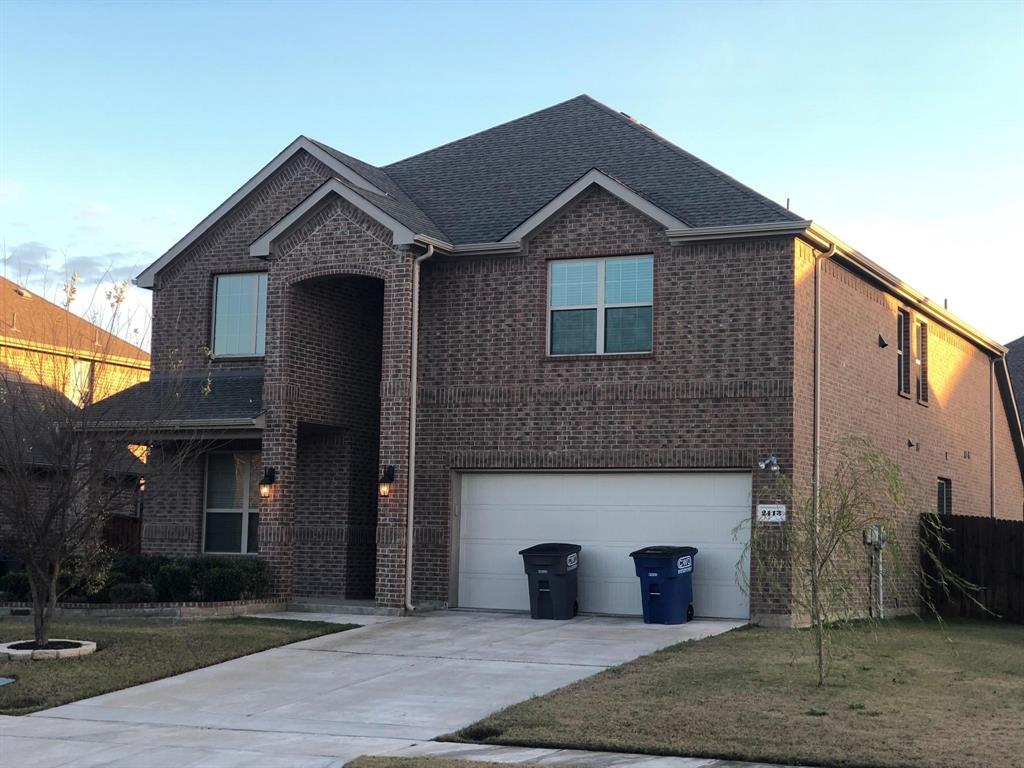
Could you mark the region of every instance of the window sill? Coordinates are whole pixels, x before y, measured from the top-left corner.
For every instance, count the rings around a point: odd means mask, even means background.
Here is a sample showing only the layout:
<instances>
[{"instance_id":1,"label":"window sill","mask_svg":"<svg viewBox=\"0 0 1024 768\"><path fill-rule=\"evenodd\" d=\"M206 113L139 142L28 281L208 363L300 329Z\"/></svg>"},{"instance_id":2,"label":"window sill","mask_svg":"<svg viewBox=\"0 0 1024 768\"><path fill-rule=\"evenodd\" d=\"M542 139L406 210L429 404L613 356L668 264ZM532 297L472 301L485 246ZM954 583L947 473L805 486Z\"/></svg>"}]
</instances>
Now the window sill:
<instances>
[{"instance_id":1,"label":"window sill","mask_svg":"<svg viewBox=\"0 0 1024 768\"><path fill-rule=\"evenodd\" d=\"M898 394L900 397L905 399L910 400L914 399L911 394L912 393L900 391L899 390Z\"/></svg>"},{"instance_id":2,"label":"window sill","mask_svg":"<svg viewBox=\"0 0 1024 768\"><path fill-rule=\"evenodd\" d=\"M589 361L623 361L621 360L653 359L655 356L654 352L638 352L634 353L587 354L575 355L545 355L541 360L542 363L574 362L575 363Z\"/></svg>"},{"instance_id":3,"label":"window sill","mask_svg":"<svg viewBox=\"0 0 1024 768\"><path fill-rule=\"evenodd\" d=\"M930 402L919 399L917 399L918 406L919 405L920 405L924 407L929 407L929 403Z\"/></svg>"},{"instance_id":4,"label":"window sill","mask_svg":"<svg viewBox=\"0 0 1024 768\"><path fill-rule=\"evenodd\" d=\"M261 361L265 360L266 355L211 355L211 362L228 361L239 361L244 362Z\"/></svg>"}]
</instances>

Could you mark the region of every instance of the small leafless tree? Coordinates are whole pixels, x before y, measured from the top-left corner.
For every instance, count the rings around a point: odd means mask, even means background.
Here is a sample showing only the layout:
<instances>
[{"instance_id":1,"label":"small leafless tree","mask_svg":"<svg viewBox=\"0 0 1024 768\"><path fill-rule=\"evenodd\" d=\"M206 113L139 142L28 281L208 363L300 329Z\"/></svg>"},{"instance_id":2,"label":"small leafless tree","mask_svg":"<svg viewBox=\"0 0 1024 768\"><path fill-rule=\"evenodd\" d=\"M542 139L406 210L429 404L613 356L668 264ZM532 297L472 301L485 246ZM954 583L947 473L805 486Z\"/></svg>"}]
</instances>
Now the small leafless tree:
<instances>
[{"instance_id":1,"label":"small leafless tree","mask_svg":"<svg viewBox=\"0 0 1024 768\"><path fill-rule=\"evenodd\" d=\"M121 283L106 294L110 307L104 329L87 330L72 316L40 305L46 300L23 293L24 302L7 297L0 311L8 339L30 325L36 341L18 346L0 344L0 551L24 564L31 592L36 646L44 647L50 639L50 625L60 597L71 589L87 589L102 573L106 559L102 528L112 514L134 514L143 478L151 479L154 472L174 474L202 445L194 435L176 435L173 443L152 441L153 426L178 415L181 385L171 377L132 400L128 411L122 397L103 398L146 379L145 371L124 363L125 346L113 333L121 326L127 283ZM74 276L64 288L63 310L70 309L78 288ZM40 333L49 343L39 344Z\"/></svg>"},{"instance_id":2,"label":"small leafless tree","mask_svg":"<svg viewBox=\"0 0 1024 768\"><path fill-rule=\"evenodd\" d=\"M928 592L919 587L937 577L949 588L971 595L973 585L943 568L938 557L925 551L934 539L920 536L920 515L924 514L926 527L942 527L938 515L910 496L896 463L864 437L846 436L837 441L822 458L824 470L818 488L802 487L780 472L760 495L759 502L785 504L789 510L785 524L754 522L743 561L749 553L753 571L772 588L790 596L792 614L801 622L808 622L812 633L818 686L826 685L829 650L834 631L854 621L877 621L885 617L886 605L899 605L902 613L933 611ZM940 571L927 576L921 566L924 561Z\"/></svg>"}]
</instances>

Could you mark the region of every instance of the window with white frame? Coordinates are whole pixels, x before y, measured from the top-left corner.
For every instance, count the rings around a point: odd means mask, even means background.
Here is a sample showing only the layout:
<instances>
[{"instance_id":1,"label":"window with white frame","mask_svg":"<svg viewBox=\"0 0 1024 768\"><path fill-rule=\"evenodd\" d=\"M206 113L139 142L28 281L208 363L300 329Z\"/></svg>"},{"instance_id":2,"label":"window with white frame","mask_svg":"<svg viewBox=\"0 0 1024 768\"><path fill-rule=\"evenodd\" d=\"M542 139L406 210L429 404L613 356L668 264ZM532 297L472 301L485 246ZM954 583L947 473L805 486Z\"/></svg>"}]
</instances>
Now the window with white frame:
<instances>
[{"instance_id":1,"label":"window with white frame","mask_svg":"<svg viewBox=\"0 0 1024 768\"><path fill-rule=\"evenodd\" d=\"M214 327L212 345L214 356L263 356L265 348L267 273L247 273L215 276L214 305Z\"/></svg>"},{"instance_id":2,"label":"window with white frame","mask_svg":"<svg viewBox=\"0 0 1024 768\"><path fill-rule=\"evenodd\" d=\"M607 258L551 261L549 265L548 318L549 331L548 350L552 356L652 352L653 310L653 259L650 255Z\"/></svg>"},{"instance_id":3,"label":"window with white frame","mask_svg":"<svg viewBox=\"0 0 1024 768\"><path fill-rule=\"evenodd\" d=\"M92 361L76 359L71 359L69 363L65 392L66 397L77 406L83 407L91 403L93 391L93 385L94 369Z\"/></svg>"},{"instance_id":4,"label":"window with white frame","mask_svg":"<svg viewBox=\"0 0 1024 768\"><path fill-rule=\"evenodd\" d=\"M208 553L255 553L258 549L258 477L259 454L244 452L213 452L207 454L205 504L204 551Z\"/></svg>"}]
</instances>

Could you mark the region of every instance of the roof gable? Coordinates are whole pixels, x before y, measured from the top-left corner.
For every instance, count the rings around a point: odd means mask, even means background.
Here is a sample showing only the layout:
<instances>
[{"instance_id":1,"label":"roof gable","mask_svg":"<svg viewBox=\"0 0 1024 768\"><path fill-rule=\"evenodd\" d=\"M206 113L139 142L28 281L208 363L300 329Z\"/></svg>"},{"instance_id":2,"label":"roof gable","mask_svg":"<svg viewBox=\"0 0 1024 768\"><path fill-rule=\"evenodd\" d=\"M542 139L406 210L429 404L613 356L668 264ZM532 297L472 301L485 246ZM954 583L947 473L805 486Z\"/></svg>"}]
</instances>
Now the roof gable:
<instances>
[{"instance_id":1,"label":"roof gable","mask_svg":"<svg viewBox=\"0 0 1024 768\"><path fill-rule=\"evenodd\" d=\"M192 245L230 211L298 153L304 151L328 167L337 177L342 179L361 194L376 196L384 201L383 207L390 208L389 214L434 237L444 235L402 191L380 170L303 136L299 136L256 174L159 258L137 276L135 283L141 287L152 288L158 272Z\"/></svg>"},{"instance_id":2,"label":"roof gable","mask_svg":"<svg viewBox=\"0 0 1024 768\"><path fill-rule=\"evenodd\" d=\"M579 196L592 187L598 186L668 229L681 229L687 227L684 223L620 182L597 169L591 169L563 190L502 238L501 242L511 243L521 241L546 221L555 216Z\"/></svg>"}]
</instances>

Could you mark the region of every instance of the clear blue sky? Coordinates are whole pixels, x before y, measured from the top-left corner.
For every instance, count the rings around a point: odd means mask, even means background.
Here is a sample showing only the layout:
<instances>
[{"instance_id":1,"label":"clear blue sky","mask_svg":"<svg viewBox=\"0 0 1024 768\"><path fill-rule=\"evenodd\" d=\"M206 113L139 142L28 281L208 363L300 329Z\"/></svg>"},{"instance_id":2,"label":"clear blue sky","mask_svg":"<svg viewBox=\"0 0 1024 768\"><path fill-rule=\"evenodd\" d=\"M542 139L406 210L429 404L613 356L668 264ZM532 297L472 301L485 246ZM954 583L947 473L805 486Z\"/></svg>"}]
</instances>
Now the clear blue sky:
<instances>
[{"instance_id":1,"label":"clear blue sky","mask_svg":"<svg viewBox=\"0 0 1024 768\"><path fill-rule=\"evenodd\" d=\"M1024 334L1024 240L1017 229L1024 218L1024 2L908 3L636 3L331 3L327 2L21 3L0 0L0 227L9 278L62 283L65 262L95 284L109 267L117 277L134 274L170 246L298 134L308 134L374 164L386 163L585 92L641 120L671 140L822 225L1002 342ZM148 295L135 288L140 306Z\"/></svg>"}]
</instances>

